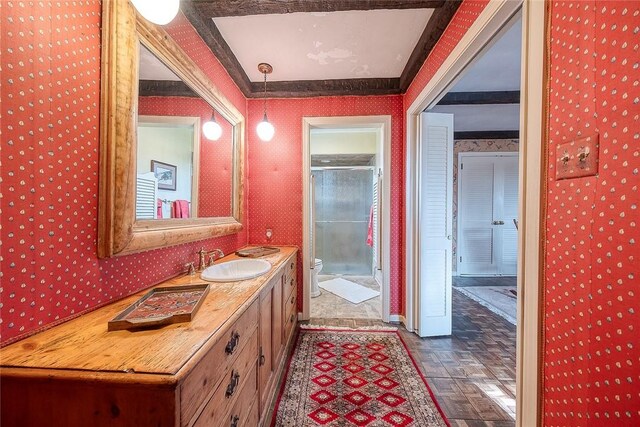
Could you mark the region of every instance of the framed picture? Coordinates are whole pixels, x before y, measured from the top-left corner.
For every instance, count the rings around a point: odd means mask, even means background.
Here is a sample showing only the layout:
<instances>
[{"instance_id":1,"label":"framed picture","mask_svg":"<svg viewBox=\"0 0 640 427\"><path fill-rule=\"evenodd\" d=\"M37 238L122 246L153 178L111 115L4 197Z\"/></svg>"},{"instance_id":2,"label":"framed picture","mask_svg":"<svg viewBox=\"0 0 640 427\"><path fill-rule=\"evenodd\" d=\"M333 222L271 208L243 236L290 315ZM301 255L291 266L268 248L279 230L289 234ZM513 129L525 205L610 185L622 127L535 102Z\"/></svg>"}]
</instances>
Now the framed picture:
<instances>
[{"instance_id":1,"label":"framed picture","mask_svg":"<svg viewBox=\"0 0 640 427\"><path fill-rule=\"evenodd\" d=\"M177 166L161 162L155 160L151 160L151 170L154 174L158 181L158 189L169 190L176 191L176 180Z\"/></svg>"}]
</instances>

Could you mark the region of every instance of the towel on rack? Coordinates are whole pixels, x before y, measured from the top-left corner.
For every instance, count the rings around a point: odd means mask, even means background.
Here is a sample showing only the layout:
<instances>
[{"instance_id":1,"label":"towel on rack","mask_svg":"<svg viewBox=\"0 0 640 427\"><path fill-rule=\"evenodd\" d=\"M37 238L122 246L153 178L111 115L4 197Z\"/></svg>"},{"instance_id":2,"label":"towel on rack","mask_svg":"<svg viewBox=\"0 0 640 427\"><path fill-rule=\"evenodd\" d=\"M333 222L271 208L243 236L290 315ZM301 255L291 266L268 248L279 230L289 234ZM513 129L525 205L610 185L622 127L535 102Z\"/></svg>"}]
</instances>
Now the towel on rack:
<instances>
[{"instance_id":1,"label":"towel on rack","mask_svg":"<svg viewBox=\"0 0 640 427\"><path fill-rule=\"evenodd\" d=\"M162 211L163 203L162 199L158 198L157 199L157 219L162 219L163 217Z\"/></svg>"},{"instance_id":2,"label":"towel on rack","mask_svg":"<svg viewBox=\"0 0 640 427\"><path fill-rule=\"evenodd\" d=\"M172 206L173 216L175 218L188 218L190 217L189 210L189 202L186 200L177 200L173 202L173 208Z\"/></svg>"},{"instance_id":3,"label":"towel on rack","mask_svg":"<svg viewBox=\"0 0 640 427\"><path fill-rule=\"evenodd\" d=\"M372 203L370 210L370 214L368 226L368 230L366 244L371 247L373 247L373 228L374 210L374 206Z\"/></svg>"}]
</instances>

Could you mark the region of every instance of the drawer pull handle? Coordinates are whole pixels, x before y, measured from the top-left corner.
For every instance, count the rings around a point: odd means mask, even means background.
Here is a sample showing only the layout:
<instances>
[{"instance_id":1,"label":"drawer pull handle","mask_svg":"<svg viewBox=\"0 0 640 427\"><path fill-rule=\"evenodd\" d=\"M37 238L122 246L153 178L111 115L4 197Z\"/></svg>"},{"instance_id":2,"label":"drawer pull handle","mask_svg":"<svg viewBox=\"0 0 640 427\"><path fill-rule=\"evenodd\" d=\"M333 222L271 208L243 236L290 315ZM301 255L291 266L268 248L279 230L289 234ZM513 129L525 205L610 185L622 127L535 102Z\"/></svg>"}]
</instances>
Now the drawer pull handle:
<instances>
[{"instance_id":1,"label":"drawer pull handle","mask_svg":"<svg viewBox=\"0 0 640 427\"><path fill-rule=\"evenodd\" d=\"M240 418L238 415L234 415L231 420L230 427L237 427L239 422Z\"/></svg>"},{"instance_id":2,"label":"drawer pull handle","mask_svg":"<svg viewBox=\"0 0 640 427\"><path fill-rule=\"evenodd\" d=\"M294 279L292 278L290 282L290 286L292 286L293 288L294 283Z\"/></svg>"},{"instance_id":3,"label":"drawer pull handle","mask_svg":"<svg viewBox=\"0 0 640 427\"><path fill-rule=\"evenodd\" d=\"M231 377L231 380L227 387L225 395L226 398L230 398L234 394L239 383L240 376L241 375L234 370L233 369Z\"/></svg>"},{"instance_id":4,"label":"drawer pull handle","mask_svg":"<svg viewBox=\"0 0 640 427\"><path fill-rule=\"evenodd\" d=\"M293 270L295 264L292 262L290 265L290 269Z\"/></svg>"},{"instance_id":5,"label":"drawer pull handle","mask_svg":"<svg viewBox=\"0 0 640 427\"><path fill-rule=\"evenodd\" d=\"M293 322L294 320L294 315L292 314L290 318L290 322Z\"/></svg>"},{"instance_id":6,"label":"drawer pull handle","mask_svg":"<svg viewBox=\"0 0 640 427\"><path fill-rule=\"evenodd\" d=\"M295 296L292 296L292 297L290 301L291 304L293 304L295 300Z\"/></svg>"},{"instance_id":7,"label":"drawer pull handle","mask_svg":"<svg viewBox=\"0 0 640 427\"><path fill-rule=\"evenodd\" d=\"M231 338L228 342L226 346L225 351L228 355L232 355L235 351L239 341L240 337L239 332L238 334L235 330L232 334Z\"/></svg>"}]
</instances>

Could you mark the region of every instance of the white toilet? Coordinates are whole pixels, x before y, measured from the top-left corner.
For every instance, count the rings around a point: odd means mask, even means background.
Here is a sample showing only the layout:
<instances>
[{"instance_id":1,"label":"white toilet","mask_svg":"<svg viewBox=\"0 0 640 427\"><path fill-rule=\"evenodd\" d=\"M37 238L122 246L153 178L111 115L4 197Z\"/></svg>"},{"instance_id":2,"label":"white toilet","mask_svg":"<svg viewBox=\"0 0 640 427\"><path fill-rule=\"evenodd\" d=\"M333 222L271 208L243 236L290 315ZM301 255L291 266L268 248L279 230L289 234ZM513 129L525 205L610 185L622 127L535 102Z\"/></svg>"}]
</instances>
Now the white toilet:
<instances>
[{"instance_id":1,"label":"white toilet","mask_svg":"<svg viewBox=\"0 0 640 427\"><path fill-rule=\"evenodd\" d=\"M318 276L321 271L323 267L322 260L316 258L315 261L314 268L311 272L311 285L310 296L313 298L317 297L321 295L320 289L318 285Z\"/></svg>"}]
</instances>

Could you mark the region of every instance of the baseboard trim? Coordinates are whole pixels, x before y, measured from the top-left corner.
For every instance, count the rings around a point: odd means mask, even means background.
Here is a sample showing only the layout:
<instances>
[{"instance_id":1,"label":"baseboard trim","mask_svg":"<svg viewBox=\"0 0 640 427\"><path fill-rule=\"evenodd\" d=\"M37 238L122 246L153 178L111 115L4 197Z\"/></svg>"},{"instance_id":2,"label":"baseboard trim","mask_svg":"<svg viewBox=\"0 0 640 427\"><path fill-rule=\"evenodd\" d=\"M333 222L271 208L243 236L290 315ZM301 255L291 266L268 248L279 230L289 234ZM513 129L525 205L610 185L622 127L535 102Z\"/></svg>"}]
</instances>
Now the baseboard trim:
<instances>
[{"instance_id":1,"label":"baseboard trim","mask_svg":"<svg viewBox=\"0 0 640 427\"><path fill-rule=\"evenodd\" d=\"M406 329L406 318L402 315L397 315L391 314L393 315L389 315L389 321L393 323L399 323L403 325Z\"/></svg>"}]
</instances>

